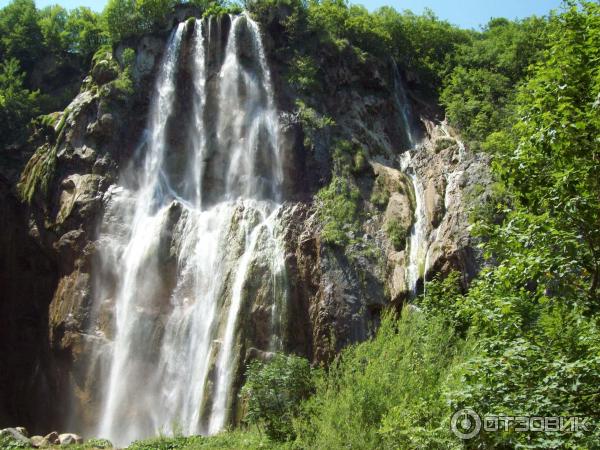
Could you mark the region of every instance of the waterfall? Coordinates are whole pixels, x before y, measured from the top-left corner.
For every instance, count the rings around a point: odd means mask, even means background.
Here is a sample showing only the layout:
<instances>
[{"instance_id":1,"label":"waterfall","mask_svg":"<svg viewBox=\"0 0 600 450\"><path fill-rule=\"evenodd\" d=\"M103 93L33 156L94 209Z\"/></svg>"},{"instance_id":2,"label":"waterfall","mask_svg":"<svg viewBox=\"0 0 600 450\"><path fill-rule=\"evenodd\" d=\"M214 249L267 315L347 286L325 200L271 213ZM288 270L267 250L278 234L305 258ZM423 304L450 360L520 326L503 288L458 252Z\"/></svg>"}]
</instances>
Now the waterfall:
<instances>
[{"instance_id":1,"label":"waterfall","mask_svg":"<svg viewBox=\"0 0 600 450\"><path fill-rule=\"evenodd\" d=\"M413 119L412 110L408 101L406 91L395 60L392 57L393 79L394 85L393 90L394 94L393 99L401 115L407 140L408 148L412 148L416 145L417 141L413 124Z\"/></svg>"},{"instance_id":2,"label":"waterfall","mask_svg":"<svg viewBox=\"0 0 600 450\"><path fill-rule=\"evenodd\" d=\"M94 325L90 331L98 337L93 351L98 369L99 424L93 433L121 445L160 433L212 434L226 426L236 399L233 387L240 368L246 313L260 298L271 313L269 342L264 343L264 350L276 350L282 339L278 335L286 300L284 255L278 218L282 200L283 166L280 151L278 118L269 71L257 25L245 15L223 18L230 25L225 46L221 44L221 23L214 19L179 24L168 41L152 95L142 162L125 170L118 185L110 188L106 196L106 213L100 228L99 266L94 278ZM258 279L262 282L258 296L251 292ZM191 81L181 74L185 68L191 75Z\"/></svg>"},{"instance_id":3,"label":"waterfall","mask_svg":"<svg viewBox=\"0 0 600 450\"><path fill-rule=\"evenodd\" d=\"M418 284L419 279L424 276L424 268L428 247L428 237L427 220L424 208L424 197L423 188L416 175L414 167L411 167L411 155L409 150L401 155L401 169L409 178L413 187L414 197L414 217L408 240L408 247L409 247L405 270L407 287L412 295L417 295L419 287Z\"/></svg>"}]
</instances>

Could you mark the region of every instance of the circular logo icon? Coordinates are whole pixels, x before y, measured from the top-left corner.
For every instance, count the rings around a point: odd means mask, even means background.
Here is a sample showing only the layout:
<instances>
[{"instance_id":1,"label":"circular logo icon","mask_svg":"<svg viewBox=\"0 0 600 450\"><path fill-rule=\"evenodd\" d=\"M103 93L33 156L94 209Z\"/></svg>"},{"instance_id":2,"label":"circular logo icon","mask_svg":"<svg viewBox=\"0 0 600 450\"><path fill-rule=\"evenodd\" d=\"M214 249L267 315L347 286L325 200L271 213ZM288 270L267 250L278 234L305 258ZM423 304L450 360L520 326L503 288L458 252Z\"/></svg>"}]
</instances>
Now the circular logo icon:
<instances>
[{"instance_id":1,"label":"circular logo icon","mask_svg":"<svg viewBox=\"0 0 600 450\"><path fill-rule=\"evenodd\" d=\"M474 410L467 408L458 411L454 413L451 419L451 428L454 434L460 439L467 440L476 436L481 431L481 418Z\"/></svg>"}]
</instances>

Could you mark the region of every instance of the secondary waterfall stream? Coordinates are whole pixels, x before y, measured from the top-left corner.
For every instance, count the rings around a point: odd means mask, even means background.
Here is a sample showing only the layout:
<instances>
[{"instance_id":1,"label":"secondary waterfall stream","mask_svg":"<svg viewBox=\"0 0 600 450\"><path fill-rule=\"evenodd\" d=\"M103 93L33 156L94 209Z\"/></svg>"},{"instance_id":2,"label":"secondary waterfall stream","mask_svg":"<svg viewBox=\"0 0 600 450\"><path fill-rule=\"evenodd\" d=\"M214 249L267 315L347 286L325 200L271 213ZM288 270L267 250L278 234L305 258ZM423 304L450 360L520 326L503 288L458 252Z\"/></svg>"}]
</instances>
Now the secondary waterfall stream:
<instances>
[{"instance_id":1,"label":"secondary waterfall stream","mask_svg":"<svg viewBox=\"0 0 600 450\"><path fill-rule=\"evenodd\" d=\"M423 202L424 197L423 192L423 188L415 172L415 167L410 167L411 161L411 153L407 150L401 155L401 169L407 175L411 182L414 194L414 217L413 222L408 239L408 255L406 263L406 284L408 289L412 295L417 295L419 290L418 282L421 277L424 277L426 255L428 249L427 222Z\"/></svg>"},{"instance_id":2,"label":"secondary waterfall stream","mask_svg":"<svg viewBox=\"0 0 600 450\"><path fill-rule=\"evenodd\" d=\"M111 322L107 332L97 326L89 332L95 336L93 351L96 357L88 370L95 371L99 403L99 424L93 433L121 445L159 433L212 434L223 428L230 418L235 399L232 391L240 366L240 349L244 344L244 319L254 302L264 302L263 309L270 312L268 350L278 349L278 331L286 300L285 269L278 222L283 176L278 120L270 77L257 25L243 14L223 21L213 18L179 24L172 34L165 49L152 97L145 140L139 151L138 163L124 171L118 185L112 186L105 198L106 212L100 231L100 269L96 272L94 303L96 323ZM226 45L219 42L226 32Z\"/></svg>"}]
</instances>

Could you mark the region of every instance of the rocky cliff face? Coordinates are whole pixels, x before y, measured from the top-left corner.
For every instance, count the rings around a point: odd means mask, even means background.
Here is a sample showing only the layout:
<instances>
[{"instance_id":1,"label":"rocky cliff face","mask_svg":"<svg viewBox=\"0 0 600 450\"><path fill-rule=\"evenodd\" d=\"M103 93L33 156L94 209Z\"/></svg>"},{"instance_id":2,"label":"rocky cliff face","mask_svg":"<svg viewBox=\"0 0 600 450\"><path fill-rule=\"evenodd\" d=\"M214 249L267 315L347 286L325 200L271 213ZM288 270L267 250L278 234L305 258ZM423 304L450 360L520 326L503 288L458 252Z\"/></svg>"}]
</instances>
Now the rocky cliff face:
<instances>
[{"instance_id":1,"label":"rocky cliff face","mask_svg":"<svg viewBox=\"0 0 600 450\"><path fill-rule=\"evenodd\" d=\"M326 89L320 94L301 93L287 82L288 60L278 52L278 37L269 24L264 24L264 36L280 117L285 158L284 207L279 211L284 239L288 300L280 329L282 348L308 357L312 362L328 362L344 345L369 338L376 329L382 309L408 300L437 274L460 270L465 286L478 269L478 260L468 223L468 200L489 186L486 158L466 150L456 134L431 117L407 116L407 99L398 92L400 81L391 63L361 59L350 47L342 50L325 45L318 55L325 69L321 83ZM86 407L93 401L97 380L89 369L87 348L100 337L90 333L99 243L99 224L108 217L107 202L123 168L141 156L139 145L148 113L149 94L167 38L159 33L126 44L136 50L132 72L134 92L123 89L124 46L97 62L73 102L55 120L54 125L39 131L34 145L37 149L24 173L31 172L36 160L54 158L46 189L36 189L29 206L16 200L16 175L24 164L2 167L3 235L0 246L3 258L0 285L3 295L0 334L6 368L0 377L0 426L22 424L42 433L55 421L68 421L67 410L84 417L83 424L95 421L95 413ZM360 191L361 231L346 249L324 242L315 193L331 180L333 142L340 137L351 140L364 149L367 162L353 177ZM260 262L255 260L246 292L254 301L244 304L242 360L268 357L267 314L262 298L268 295ZM321 111L336 122L335 130L309 130L298 109L297 98L320 103ZM112 320L108 309L106 314L94 310L93 318L110 339ZM226 34L231 20L212 18L212 32ZM164 258L164 277L169 278L171 260ZM173 207L173 224L177 223L181 211ZM177 145L176 125L170 139ZM176 107L187 108L185 97ZM238 386L244 365L238 367Z\"/></svg>"}]
</instances>

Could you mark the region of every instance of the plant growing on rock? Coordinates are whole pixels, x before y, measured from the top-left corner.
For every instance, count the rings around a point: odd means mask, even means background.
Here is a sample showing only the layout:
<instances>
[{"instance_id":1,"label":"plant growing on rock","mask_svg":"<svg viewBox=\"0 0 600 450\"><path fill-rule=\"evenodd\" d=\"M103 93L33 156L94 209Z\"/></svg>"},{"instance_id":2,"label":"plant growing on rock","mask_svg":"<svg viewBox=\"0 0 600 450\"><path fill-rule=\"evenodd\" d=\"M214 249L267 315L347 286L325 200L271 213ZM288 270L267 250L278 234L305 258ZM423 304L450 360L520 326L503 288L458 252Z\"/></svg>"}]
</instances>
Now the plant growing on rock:
<instances>
[{"instance_id":1,"label":"plant growing on rock","mask_svg":"<svg viewBox=\"0 0 600 450\"><path fill-rule=\"evenodd\" d=\"M122 66L122 70L118 77L115 81L115 87L121 92L124 99L128 98L134 93L133 78L133 67L135 60L135 51L131 48L126 48L123 52L122 59L123 63Z\"/></svg>"},{"instance_id":2,"label":"plant growing on rock","mask_svg":"<svg viewBox=\"0 0 600 450\"><path fill-rule=\"evenodd\" d=\"M397 219L391 219L386 223L385 230L389 239L393 246L395 250L401 250L405 248L406 244L407 235L407 231Z\"/></svg>"},{"instance_id":3,"label":"plant growing on rock","mask_svg":"<svg viewBox=\"0 0 600 450\"><path fill-rule=\"evenodd\" d=\"M313 108L307 105L304 101L297 99L296 101L296 105L298 117L303 129L305 137L304 142L304 146L309 149L313 148L315 142L320 133L328 128L335 126L335 121L331 118L329 116L320 114Z\"/></svg>"},{"instance_id":4,"label":"plant growing on rock","mask_svg":"<svg viewBox=\"0 0 600 450\"><path fill-rule=\"evenodd\" d=\"M356 235L360 230L358 201L360 200L360 194L357 188L351 184L348 178L340 176L334 176L330 184L318 192L317 199L319 200L318 211L319 216L323 225L323 229L321 235L324 242L344 247L349 243L352 234Z\"/></svg>"},{"instance_id":5,"label":"plant growing on rock","mask_svg":"<svg viewBox=\"0 0 600 450\"><path fill-rule=\"evenodd\" d=\"M292 61L290 65L290 72L288 76L288 82L301 93L306 94L311 94L320 87L317 75L319 70L314 60L311 56L305 55L303 56L296 56Z\"/></svg>"}]
</instances>

